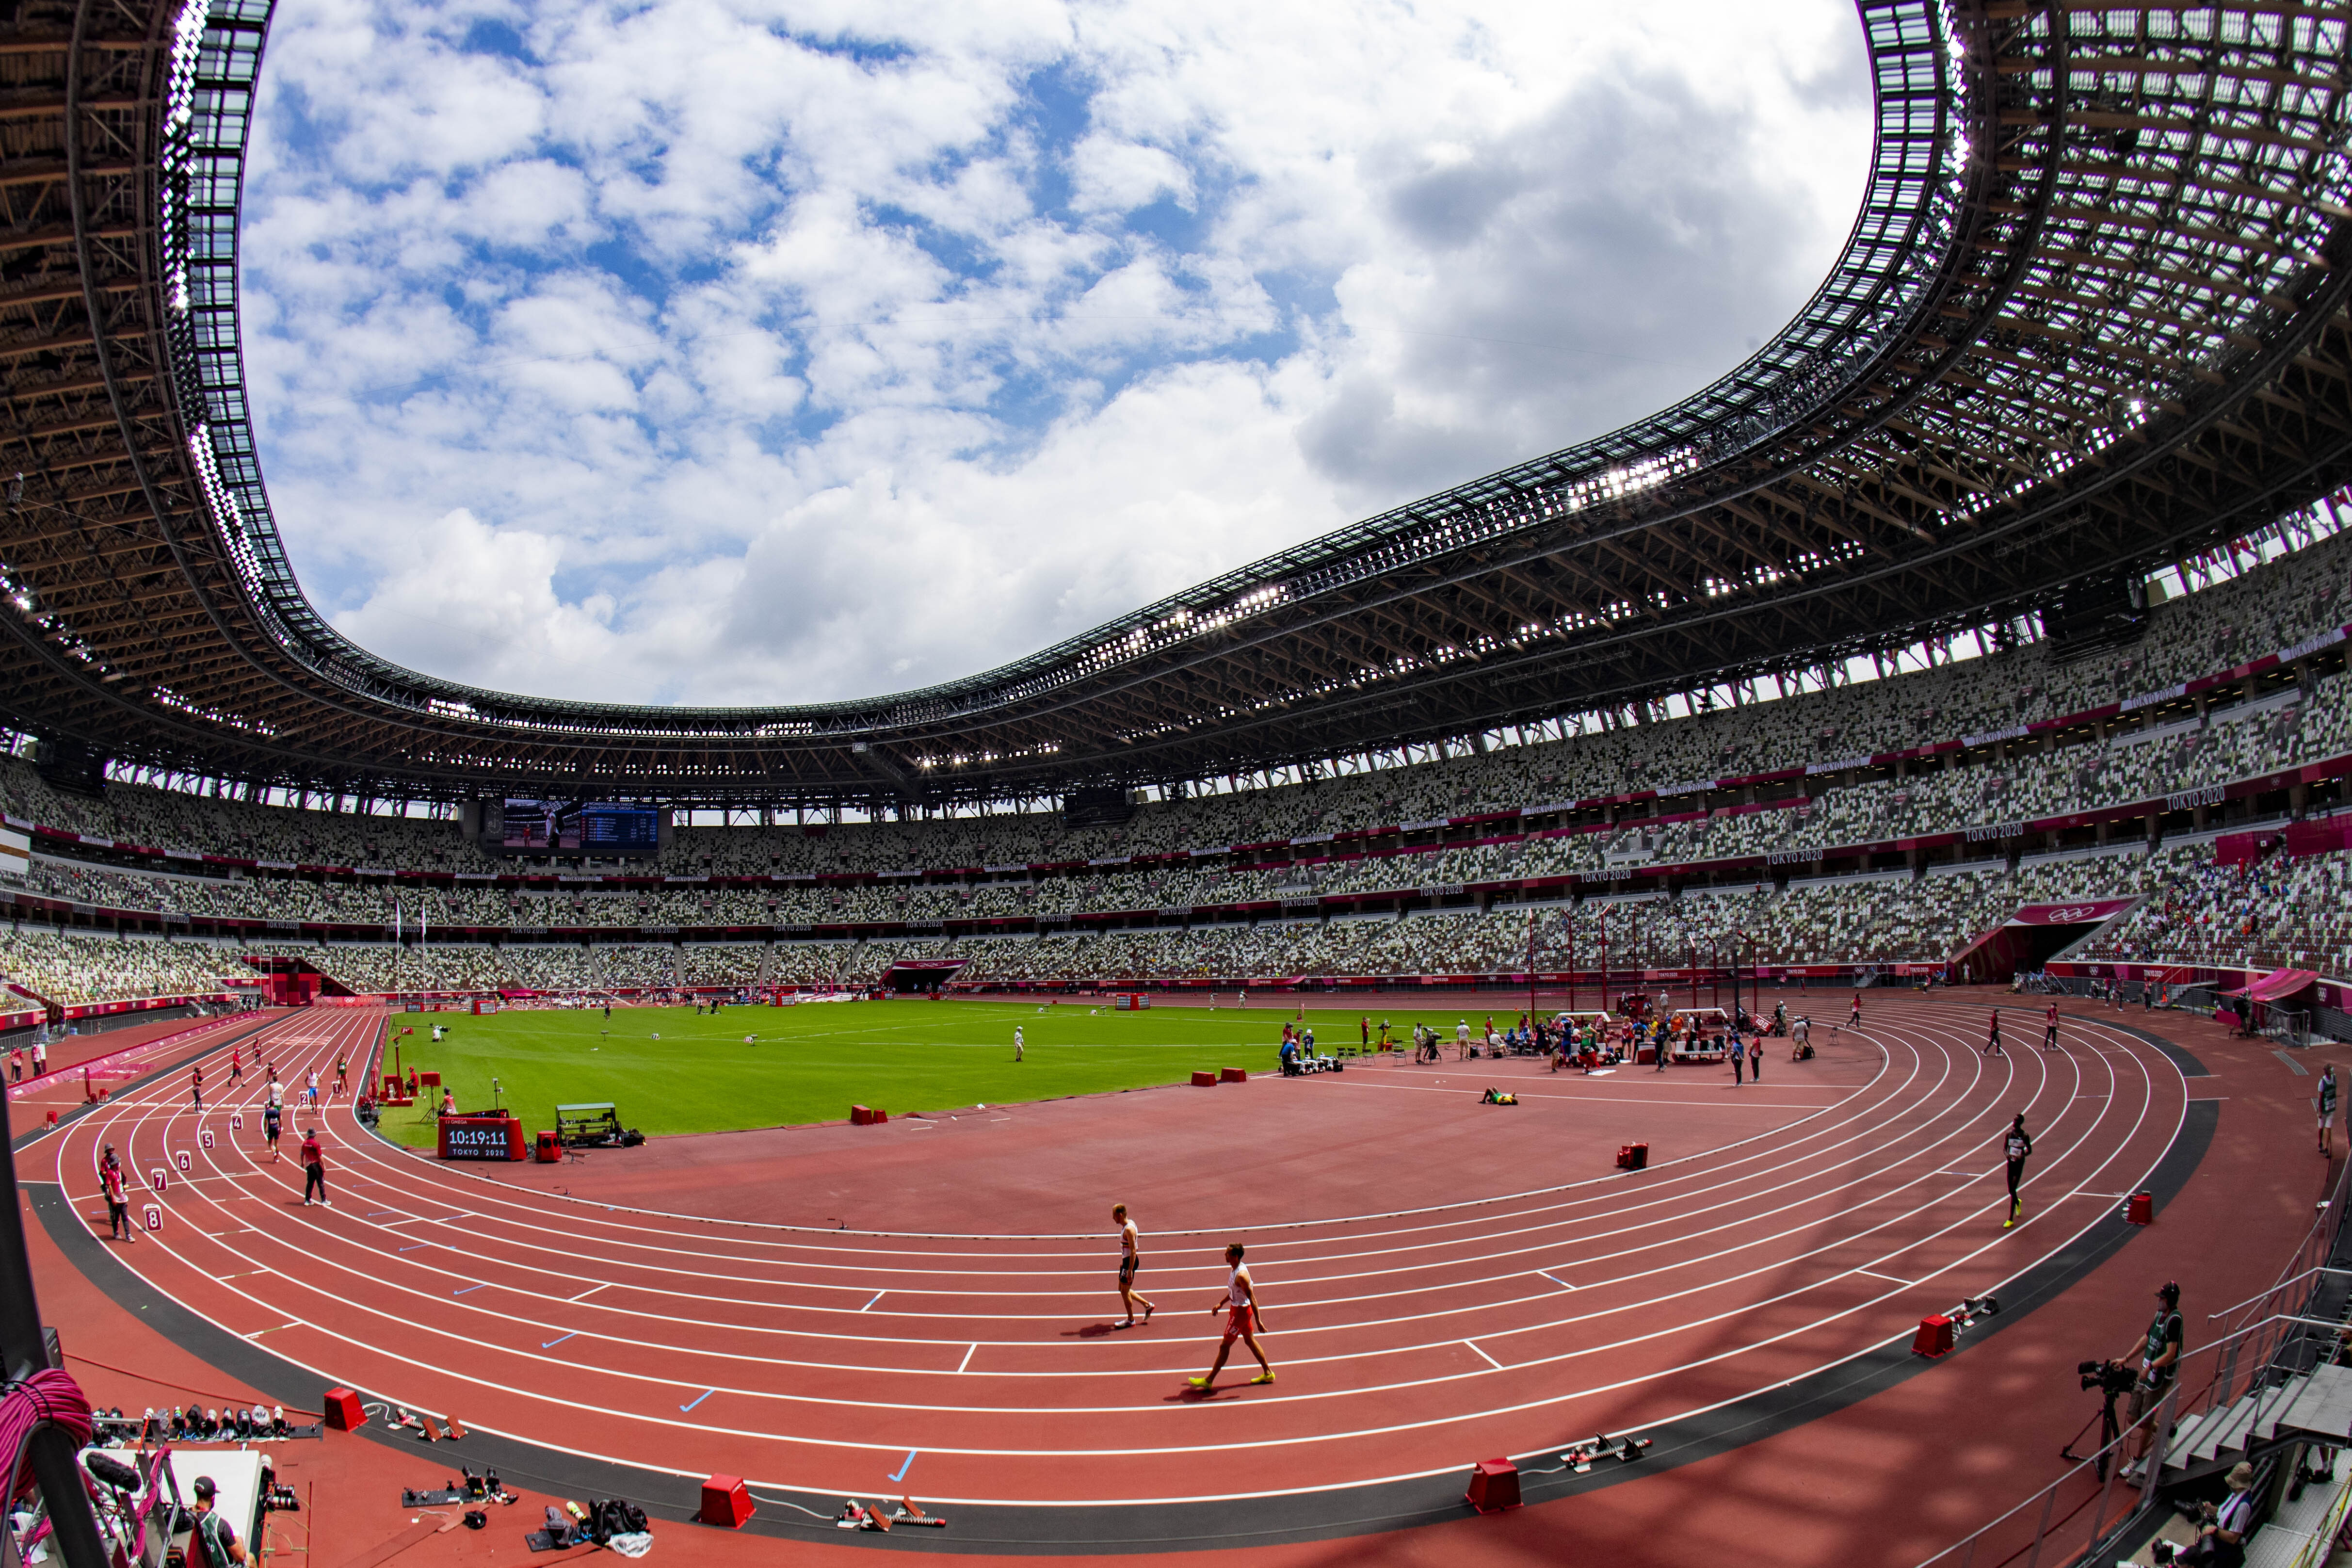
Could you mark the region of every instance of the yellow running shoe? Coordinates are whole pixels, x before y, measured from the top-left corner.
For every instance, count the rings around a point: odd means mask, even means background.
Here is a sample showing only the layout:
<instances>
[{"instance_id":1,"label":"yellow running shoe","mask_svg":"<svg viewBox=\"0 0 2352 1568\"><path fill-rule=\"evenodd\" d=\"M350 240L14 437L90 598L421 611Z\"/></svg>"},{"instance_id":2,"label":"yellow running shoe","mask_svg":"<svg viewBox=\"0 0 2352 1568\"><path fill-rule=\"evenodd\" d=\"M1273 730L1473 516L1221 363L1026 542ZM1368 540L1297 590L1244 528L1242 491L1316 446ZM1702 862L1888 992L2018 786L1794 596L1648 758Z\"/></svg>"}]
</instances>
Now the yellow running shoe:
<instances>
[{"instance_id":1,"label":"yellow running shoe","mask_svg":"<svg viewBox=\"0 0 2352 1568\"><path fill-rule=\"evenodd\" d=\"M1211 1380L1206 1377L1193 1377L1186 1379L1188 1385L1196 1390L1206 1392L1211 1388Z\"/></svg>"},{"instance_id":2,"label":"yellow running shoe","mask_svg":"<svg viewBox=\"0 0 2352 1568\"><path fill-rule=\"evenodd\" d=\"M1251 1379L1252 1385L1272 1384L1276 1380L1276 1374L1270 1370L1263 1373Z\"/></svg>"}]
</instances>

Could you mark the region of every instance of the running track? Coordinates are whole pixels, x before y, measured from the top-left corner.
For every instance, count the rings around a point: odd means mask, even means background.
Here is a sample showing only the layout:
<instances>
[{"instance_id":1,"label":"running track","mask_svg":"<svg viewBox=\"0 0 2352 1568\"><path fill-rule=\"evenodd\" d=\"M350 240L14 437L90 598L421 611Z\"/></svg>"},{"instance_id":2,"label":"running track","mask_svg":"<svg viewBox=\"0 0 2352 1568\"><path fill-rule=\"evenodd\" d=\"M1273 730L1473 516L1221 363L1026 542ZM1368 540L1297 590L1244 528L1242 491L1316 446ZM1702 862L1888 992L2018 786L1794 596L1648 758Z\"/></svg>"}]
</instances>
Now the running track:
<instances>
[{"instance_id":1,"label":"running track","mask_svg":"<svg viewBox=\"0 0 2352 1568\"><path fill-rule=\"evenodd\" d=\"M1910 1331L1920 1315L1992 1290L2108 1216L2150 1172L2182 1127L2187 1088L2172 1059L2125 1031L2070 1018L2067 1052L1980 1056L1981 1008L1881 1002L1866 1033L1800 1068L1770 1060L1771 1127L1622 1176L1593 1150L1579 1180L1405 1208L1266 1223L1262 1194L1245 1227L1280 1382L1246 1388L1247 1360L1205 1401L1183 1387L1214 1352L1223 1226L1151 1234L1144 1287L1164 1308L1147 1330L1099 1333L1113 1244L1106 1236L823 1230L608 1207L407 1154L361 1129L344 1105L327 1110L333 1208L302 1208L293 1112L280 1165L260 1150L257 1072L231 1101L190 1109L184 1072L130 1092L19 1153L23 1177L60 1183L84 1224L104 1236L93 1163L106 1141L140 1173L164 1167L161 1230L116 1255L182 1307L333 1383L548 1448L678 1474L741 1473L761 1488L836 1495L912 1489L940 1503L1091 1504L1221 1499L1463 1471L1469 1458L1544 1451L1581 1435L1650 1428L1785 1384ZM1720 1104L1727 1086L1708 1069L1557 1078L1513 1062L1481 1068L1523 1091L1519 1110L1486 1110L1481 1138L1556 1142L1544 1099L1587 1116L1617 1100ZM1221 1087L1284 1116L1337 1118L1403 1094L1472 1099L1462 1070L1386 1065L1331 1077ZM345 1053L364 1065L382 1015L296 1013L261 1037L287 1083ZM1187 1089L1115 1098L1171 1176L1185 1165ZM2036 1135L2023 1223L2009 1231L1998 1139L2021 1108Z\"/></svg>"}]
</instances>

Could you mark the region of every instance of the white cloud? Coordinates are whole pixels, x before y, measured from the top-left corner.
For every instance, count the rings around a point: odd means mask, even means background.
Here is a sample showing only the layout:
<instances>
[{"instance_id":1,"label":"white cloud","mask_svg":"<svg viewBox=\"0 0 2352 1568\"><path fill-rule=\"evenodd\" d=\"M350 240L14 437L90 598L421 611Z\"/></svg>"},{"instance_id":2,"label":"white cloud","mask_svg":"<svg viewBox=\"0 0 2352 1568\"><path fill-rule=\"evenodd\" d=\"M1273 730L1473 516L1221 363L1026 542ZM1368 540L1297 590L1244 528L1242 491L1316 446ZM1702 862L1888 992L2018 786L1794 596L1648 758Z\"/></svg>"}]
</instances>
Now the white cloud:
<instances>
[{"instance_id":1,"label":"white cloud","mask_svg":"<svg viewBox=\"0 0 2352 1568\"><path fill-rule=\"evenodd\" d=\"M1869 96L1853 10L1836 2L1273 6L1224 0L943 5L666 0L633 8L314 3L276 17L246 225L247 351L271 492L304 584L348 635L404 664L485 685L589 698L746 702L853 697L953 678L1034 650L1160 595L1434 488L1633 419L1713 379L1802 302L1843 242L1867 161Z\"/></svg>"}]
</instances>

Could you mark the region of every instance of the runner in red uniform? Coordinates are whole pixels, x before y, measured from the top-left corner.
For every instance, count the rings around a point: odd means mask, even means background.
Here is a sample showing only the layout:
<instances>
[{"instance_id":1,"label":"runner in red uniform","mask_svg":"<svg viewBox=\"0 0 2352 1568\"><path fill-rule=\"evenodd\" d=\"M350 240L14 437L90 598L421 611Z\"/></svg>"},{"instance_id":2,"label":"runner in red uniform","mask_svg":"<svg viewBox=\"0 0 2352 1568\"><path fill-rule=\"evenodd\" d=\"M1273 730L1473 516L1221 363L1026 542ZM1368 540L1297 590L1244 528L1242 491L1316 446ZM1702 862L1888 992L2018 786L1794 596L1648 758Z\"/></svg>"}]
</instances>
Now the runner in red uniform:
<instances>
[{"instance_id":1,"label":"runner in red uniform","mask_svg":"<svg viewBox=\"0 0 2352 1568\"><path fill-rule=\"evenodd\" d=\"M1256 1338L1255 1330L1263 1327L1251 1277L1244 1263L1244 1248L1242 1243L1230 1243L1224 1253L1230 1274L1225 1297L1209 1309L1212 1315L1223 1310L1226 1315L1224 1332L1213 1366L1205 1376L1187 1380L1190 1387L1206 1394L1212 1389L1215 1378L1225 1364L1236 1337L1242 1340L1262 1368L1261 1373L1251 1380L1253 1384L1272 1384L1276 1377Z\"/></svg>"}]
</instances>

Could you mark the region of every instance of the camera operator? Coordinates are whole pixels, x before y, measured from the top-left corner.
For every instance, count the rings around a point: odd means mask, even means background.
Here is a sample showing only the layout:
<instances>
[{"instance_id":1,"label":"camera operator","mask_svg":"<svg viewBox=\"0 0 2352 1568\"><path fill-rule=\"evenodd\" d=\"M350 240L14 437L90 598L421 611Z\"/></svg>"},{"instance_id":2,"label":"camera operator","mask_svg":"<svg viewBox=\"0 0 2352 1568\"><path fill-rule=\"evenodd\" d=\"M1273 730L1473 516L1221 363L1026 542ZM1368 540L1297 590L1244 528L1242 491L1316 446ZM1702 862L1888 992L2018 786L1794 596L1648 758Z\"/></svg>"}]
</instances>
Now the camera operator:
<instances>
[{"instance_id":1,"label":"camera operator","mask_svg":"<svg viewBox=\"0 0 2352 1568\"><path fill-rule=\"evenodd\" d=\"M2200 1524L2196 1541L2179 1552L2173 1561L2200 1568L2241 1568L2246 1559L2244 1542L2253 1529L2252 1514L2254 1467L2242 1460L2231 1470L2226 1480L2230 1492L2213 1517Z\"/></svg>"},{"instance_id":2,"label":"camera operator","mask_svg":"<svg viewBox=\"0 0 2352 1568\"><path fill-rule=\"evenodd\" d=\"M2137 1429L2134 1439L2134 1463L2145 1460L2153 1433L2151 1426L2140 1426L2143 1417L2160 1407L2174 1378L2184 1342L2185 1325L2179 1309L2180 1287L2169 1280L2156 1289L2158 1306L2146 1331L2143 1342L2132 1352L2110 1363L2123 1368L2137 1361L2137 1374L2130 1394L2128 1419Z\"/></svg>"}]
</instances>

